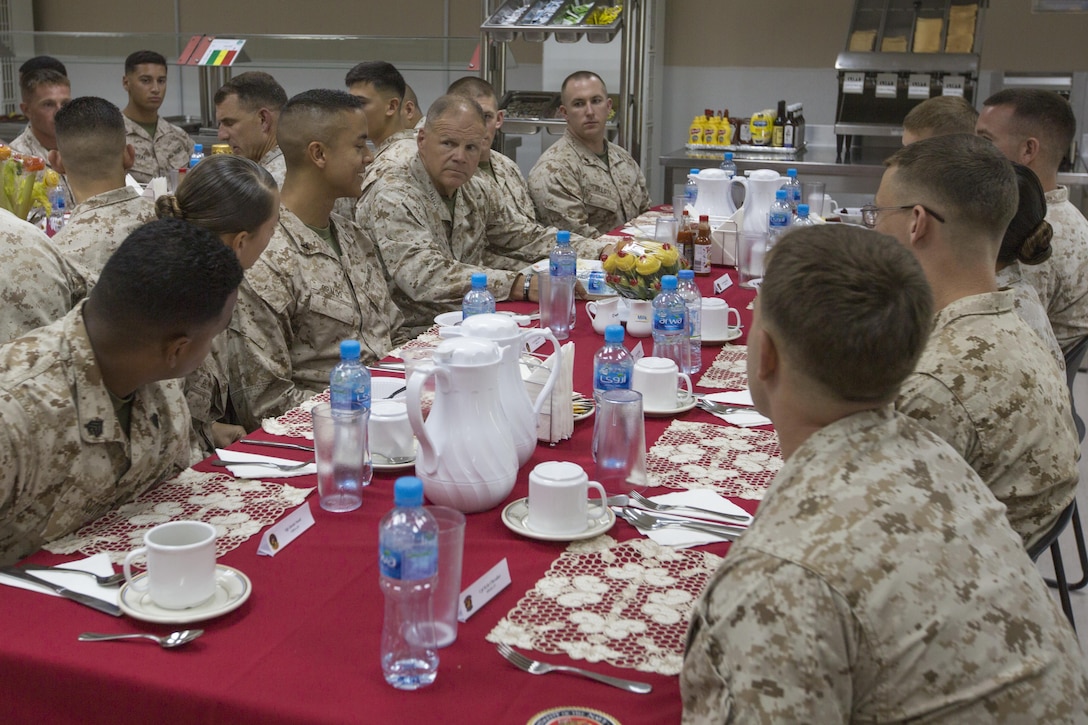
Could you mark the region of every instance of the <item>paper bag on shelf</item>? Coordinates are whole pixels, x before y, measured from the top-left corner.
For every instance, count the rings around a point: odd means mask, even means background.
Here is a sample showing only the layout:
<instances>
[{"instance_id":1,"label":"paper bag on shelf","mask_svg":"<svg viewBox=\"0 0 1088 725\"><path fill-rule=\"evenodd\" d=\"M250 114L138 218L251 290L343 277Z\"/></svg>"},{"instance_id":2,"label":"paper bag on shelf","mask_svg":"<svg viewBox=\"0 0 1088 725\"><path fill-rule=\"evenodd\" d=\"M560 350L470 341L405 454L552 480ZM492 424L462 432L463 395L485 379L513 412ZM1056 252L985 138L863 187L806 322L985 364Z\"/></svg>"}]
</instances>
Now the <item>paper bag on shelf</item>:
<instances>
[{"instance_id":1,"label":"paper bag on shelf","mask_svg":"<svg viewBox=\"0 0 1088 725\"><path fill-rule=\"evenodd\" d=\"M543 403L537 423L538 440L554 443L571 437L574 428L573 411L573 366L575 351L575 344L571 342L560 347L560 359L557 363L555 354L549 357L542 366L536 367L525 383L530 396L534 401L545 385L554 365L560 365L560 373L549 397Z\"/></svg>"}]
</instances>

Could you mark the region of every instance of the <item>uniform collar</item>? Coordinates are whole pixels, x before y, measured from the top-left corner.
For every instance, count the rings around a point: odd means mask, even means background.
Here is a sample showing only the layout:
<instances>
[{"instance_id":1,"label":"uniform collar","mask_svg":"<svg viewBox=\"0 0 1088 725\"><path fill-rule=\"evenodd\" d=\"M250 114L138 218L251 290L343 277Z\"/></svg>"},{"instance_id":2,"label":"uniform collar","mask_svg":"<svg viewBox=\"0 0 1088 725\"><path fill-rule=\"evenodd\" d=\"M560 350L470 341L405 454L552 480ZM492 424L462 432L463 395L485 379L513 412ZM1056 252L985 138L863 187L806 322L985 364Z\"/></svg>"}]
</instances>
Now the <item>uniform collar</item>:
<instances>
[{"instance_id":1,"label":"uniform collar","mask_svg":"<svg viewBox=\"0 0 1088 725\"><path fill-rule=\"evenodd\" d=\"M86 443L99 443L115 441L123 442L125 437L117 420L109 394L102 380L102 374L89 339L83 317L85 300L79 303L63 320L63 337L70 361L68 373L74 401L77 408L78 422L81 439Z\"/></svg>"}]
</instances>

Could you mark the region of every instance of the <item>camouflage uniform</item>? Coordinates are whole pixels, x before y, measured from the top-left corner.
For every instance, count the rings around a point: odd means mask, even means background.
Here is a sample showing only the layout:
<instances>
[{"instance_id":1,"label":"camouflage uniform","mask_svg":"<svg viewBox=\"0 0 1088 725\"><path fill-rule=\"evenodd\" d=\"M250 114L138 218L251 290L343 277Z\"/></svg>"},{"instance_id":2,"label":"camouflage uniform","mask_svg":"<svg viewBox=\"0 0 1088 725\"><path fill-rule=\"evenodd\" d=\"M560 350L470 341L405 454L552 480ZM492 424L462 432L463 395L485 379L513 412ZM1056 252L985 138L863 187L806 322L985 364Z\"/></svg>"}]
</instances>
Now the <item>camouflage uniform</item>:
<instances>
[{"instance_id":1,"label":"camouflage uniform","mask_svg":"<svg viewBox=\"0 0 1088 725\"><path fill-rule=\"evenodd\" d=\"M1025 723L1087 723L1088 674L1075 637L1004 516L1004 509L951 447L906 417L884 408L848 416L812 434L779 471L750 528L731 548L720 568L710 579L693 612L680 682L685 723Z\"/></svg>"},{"instance_id":2,"label":"camouflage uniform","mask_svg":"<svg viewBox=\"0 0 1088 725\"><path fill-rule=\"evenodd\" d=\"M224 332L213 339L208 355L197 369L184 379L184 392L192 421L192 437L195 445L200 452L199 460L214 453L213 424L217 422L235 423L230 414L228 382L229 378L228 355L228 333Z\"/></svg>"},{"instance_id":3,"label":"camouflage uniform","mask_svg":"<svg viewBox=\"0 0 1088 725\"><path fill-rule=\"evenodd\" d=\"M0 412L5 424L0 429L0 562L9 564L114 509L186 467L189 461L189 417L179 380L167 380L142 386L134 392L129 435L125 434L117 420L109 393L101 382L101 374L85 329L82 303L58 321L0 349Z\"/></svg>"},{"instance_id":4,"label":"camouflage uniform","mask_svg":"<svg viewBox=\"0 0 1088 725\"><path fill-rule=\"evenodd\" d=\"M125 186L92 197L76 205L68 222L51 240L58 250L95 275L100 273L107 260L130 233L140 226L156 218L154 201L140 195L131 187Z\"/></svg>"},{"instance_id":5,"label":"camouflage uniform","mask_svg":"<svg viewBox=\"0 0 1088 725\"><path fill-rule=\"evenodd\" d=\"M1055 358L1061 370L1065 371L1065 362L1061 347L1058 343L1037 291L1031 284L1024 280L1021 273L1023 265L1016 261L996 273L998 287L1011 289L1015 295L1014 306L1016 312L1039 336L1047 348Z\"/></svg>"},{"instance_id":6,"label":"camouflage uniform","mask_svg":"<svg viewBox=\"0 0 1088 725\"><path fill-rule=\"evenodd\" d=\"M43 159L48 168L52 168L49 163L48 151L35 136L28 124L24 131L9 144L11 149L21 154L35 156ZM73 196L64 175L59 174L59 187L64 195L66 208L71 209L75 204Z\"/></svg>"},{"instance_id":7,"label":"camouflage uniform","mask_svg":"<svg viewBox=\"0 0 1088 725\"><path fill-rule=\"evenodd\" d=\"M414 331L430 326L436 314L457 309L470 286L471 273L481 271L488 273L488 287L497 300L506 300L520 269L549 255L557 230L536 224L521 214L513 214L501 198L496 184L473 177L456 190L453 219L417 154L403 167L389 169L367 188L359 206L362 225L375 241L395 285L392 296L406 317L406 325ZM596 256L602 243L572 236L572 242L583 256Z\"/></svg>"},{"instance_id":8,"label":"camouflage uniform","mask_svg":"<svg viewBox=\"0 0 1088 725\"><path fill-rule=\"evenodd\" d=\"M269 246L246 274L228 331L228 359L230 394L241 425L253 431L264 417L279 415L328 387L330 370L340 360L339 347L341 340L355 337L361 341L363 362L368 364L384 357L391 350L403 318L391 300L382 263L369 236L348 220L333 213L331 220L343 254L339 258L326 242L283 206L281 216Z\"/></svg>"},{"instance_id":9,"label":"camouflage uniform","mask_svg":"<svg viewBox=\"0 0 1088 725\"><path fill-rule=\"evenodd\" d=\"M1022 276L1035 287L1045 307L1056 337L1063 350L1067 352L1088 334L1088 221L1069 200L1069 188L1060 187L1046 193L1047 211L1046 219L1053 228L1052 257L1040 265L1023 265Z\"/></svg>"},{"instance_id":10,"label":"camouflage uniform","mask_svg":"<svg viewBox=\"0 0 1088 725\"><path fill-rule=\"evenodd\" d=\"M278 187L282 187L286 172L286 166L282 150L276 145L263 155L258 164L263 167L271 173Z\"/></svg>"},{"instance_id":11,"label":"camouflage uniform","mask_svg":"<svg viewBox=\"0 0 1088 725\"><path fill-rule=\"evenodd\" d=\"M535 210L529 191L528 186L516 162L502 154L493 150L490 154L490 172L481 164L476 175L488 179L498 185L501 196L513 210L535 221Z\"/></svg>"},{"instance_id":12,"label":"camouflage uniform","mask_svg":"<svg viewBox=\"0 0 1088 725\"><path fill-rule=\"evenodd\" d=\"M640 168L627 151L615 144L607 142L607 164L587 148L568 130L562 138L542 153L529 174L528 185L536 210L536 216L541 222L585 236L596 237L624 224L650 208L650 197Z\"/></svg>"},{"instance_id":13,"label":"camouflage uniform","mask_svg":"<svg viewBox=\"0 0 1088 725\"><path fill-rule=\"evenodd\" d=\"M166 177L168 171L187 167L194 148L194 141L184 130L168 122L160 115L153 140L140 124L125 116L126 142L135 148L135 163L129 171L133 178L144 185L156 177Z\"/></svg>"},{"instance_id":14,"label":"camouflage uniform","mask_svg":"<svg viewBox=\"0 0 1088 725\"><path fill-rule=\"evenodd\" d=\"M4 264L0 273L0 344L6 343L35 329L50 324L68 313L87 293L87 273L62 255L42 231L9 212L0 210L0 242L4 250Z\"/></svg>"},{"instance_id":15,"label":"camouflage uniform","mask_svg":"<svg viewBox=\"0 0 1088 725\"><path fill-rule=\"evenodd\" d=\"M1013 291L1006 291L969 296L949 304L937 314L929 341L915 369L902 386L896 407L948 442L971 466L1004 505L1011 525L1024 539L1025 547L1031 547L1051 526L1073 497L1078 480L1079 444L1071 417L1069 389L1042 342L1013 311Z\"/></svg>"},{"instance_id":16,"label":"camouflage uniform","mask_svg":"<svg viewBox=\"0 0 1088 725\"><path fill-rule=\"evenodd\" d=\"M393 134L378 145L374 153L374 158L364 171L362 188L364 194L369 186L388 170L406 165L417 154L416 129L404 129ZM360 226L364 226L365 213L358 199L350 198L338 199L333 211L356 221Z\"/></svg>"}]
</instances>

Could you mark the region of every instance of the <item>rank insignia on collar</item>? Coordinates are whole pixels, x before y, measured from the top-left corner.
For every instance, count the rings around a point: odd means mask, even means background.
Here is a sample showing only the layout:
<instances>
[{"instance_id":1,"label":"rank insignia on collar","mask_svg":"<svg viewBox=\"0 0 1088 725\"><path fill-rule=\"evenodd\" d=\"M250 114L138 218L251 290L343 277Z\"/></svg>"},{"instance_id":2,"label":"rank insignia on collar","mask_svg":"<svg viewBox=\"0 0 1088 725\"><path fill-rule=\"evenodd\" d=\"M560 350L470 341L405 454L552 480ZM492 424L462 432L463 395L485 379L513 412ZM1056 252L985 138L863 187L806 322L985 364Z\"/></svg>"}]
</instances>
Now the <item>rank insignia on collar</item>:
<instances>
[{"instance_id":1,"label":"rank insignia on collar","mask_svg":"<svg viewBox=\"0 0 1088 725\"><path fill-rule=\"evenodd\" d=\"M97 437L101 436L104 427L103 420L99 418L94 418L85 424L86 429L91 436Z\"/></svg>"}]
</instances>

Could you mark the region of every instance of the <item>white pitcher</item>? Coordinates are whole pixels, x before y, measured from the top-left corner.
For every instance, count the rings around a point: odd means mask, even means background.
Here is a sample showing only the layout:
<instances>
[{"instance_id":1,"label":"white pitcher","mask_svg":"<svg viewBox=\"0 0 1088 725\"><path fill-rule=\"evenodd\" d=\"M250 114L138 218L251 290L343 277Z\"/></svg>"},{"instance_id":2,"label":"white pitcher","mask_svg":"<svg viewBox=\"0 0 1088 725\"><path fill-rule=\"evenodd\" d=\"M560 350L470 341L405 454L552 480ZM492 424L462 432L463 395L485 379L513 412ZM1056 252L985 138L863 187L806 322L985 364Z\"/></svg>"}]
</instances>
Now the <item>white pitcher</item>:
<instances>
[{"instance_id":1,"label":"white pitcher","mask_svg":"<svg viewBox=\"0 0 1088 725\"><path fill-rule=\"evenodd\" d=\"M440 328L439 334L444 337L472 337L491 340L497 343L502 351L502 363L499 370L500 400L512 433L517 454L519 468L529 460L536 448L538 417L544 403L548 399L561 371L561 351L558 341L549 329L521 328L509 315L493 314L477 314L467 318L459 326ZM525 350L527 339L542 334L551 344L556 354L554 364L546 382L535 401L530 398L521 374L521 354Z\"/></svg>"},{"instance_id":2,"label":"white pitcher","mask_svg":"<svg viewBox=\"0 0 1088 725\"><path fill-rule=\"evenodd\" d=\"M725 170L709 168L701 170L695 178L698 191L695 207L695 216L706 215L713 217L728 217L735 212L736 208L732 201L730 178Z\"/></svg>"},{"instance_id":3,"label":"white pitcher","mask_svg":"<svg viewBox=\"0 0 1088 725\"><path fill-rule=\"evenodd\" d=\"M739 232L766 234L769 230L769 210L775 199L775 192L781 187L782 177L778 172L768 169L759 169L751 172L747 178L741 176L735 177L730 181L728 196L732 205L733 184L739 184L745 188L744 202L740 208L743 212L743 218Z\"/></svg>"},{"instance_id":4,"label":"white pitcher","mask_svg":"<svg viewBox=\"0 0 1088 725\"><path fill-rule=\"evenodd\" d=\"M499 374L502 363L502 352L496 342L472 337L445 339L436 347L432 363L424 363L407 383L407 402L409 421L420 446L415 465L416 475L423 480L426 497L434 504L448 506L467 513L491 509L505 499L514 487L519 465L510 426L502 407ZM431 376L435 379L435 397L427 421L423 420L421 400L424 385Z\"/></svg>"}]
</instances>

